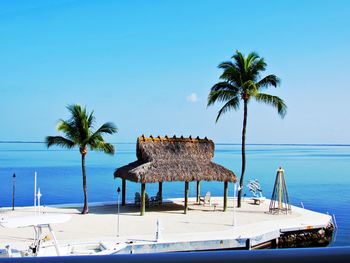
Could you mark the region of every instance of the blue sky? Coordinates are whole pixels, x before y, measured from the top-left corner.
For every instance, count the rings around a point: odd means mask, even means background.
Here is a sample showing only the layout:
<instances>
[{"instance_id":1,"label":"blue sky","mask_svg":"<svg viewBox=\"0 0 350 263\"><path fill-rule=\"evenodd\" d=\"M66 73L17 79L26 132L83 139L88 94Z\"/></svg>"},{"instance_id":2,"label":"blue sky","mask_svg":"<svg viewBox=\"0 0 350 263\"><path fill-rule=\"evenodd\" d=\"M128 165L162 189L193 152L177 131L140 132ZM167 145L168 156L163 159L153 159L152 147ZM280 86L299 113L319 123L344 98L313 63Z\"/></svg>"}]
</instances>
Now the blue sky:
<instances>
[{"instance_id":1,"label":"blue sky","mask_svg":"<svg viewBox=\"0 0 350 263\"><path fill-rule=\"evenodd\" d=\"M114 142L134 142L139 134L208 136L218 142L241 143L242 110L227 114L215 125L215 117L220 105L206 109L206 99L211 86L216 83L221 72L217 67L219 63L228 60L237 49L245 53L255 51L266 59L268 66L266 74L277 74L282 80L281 86L268 91L283 98L288 106L287 116L282 120L272 108L252 102L249 106L247 143L350 143L349 120L350 50L350 1L296 1L213 1L163 1L25 1L0 1L0 140L31 140L42 141L46 135L54 135L57 120L68 117L66 104L78 103L96 111L97 125L107 121L115 121L120 133L107 138Z\"/></svg>"}]
</instances>

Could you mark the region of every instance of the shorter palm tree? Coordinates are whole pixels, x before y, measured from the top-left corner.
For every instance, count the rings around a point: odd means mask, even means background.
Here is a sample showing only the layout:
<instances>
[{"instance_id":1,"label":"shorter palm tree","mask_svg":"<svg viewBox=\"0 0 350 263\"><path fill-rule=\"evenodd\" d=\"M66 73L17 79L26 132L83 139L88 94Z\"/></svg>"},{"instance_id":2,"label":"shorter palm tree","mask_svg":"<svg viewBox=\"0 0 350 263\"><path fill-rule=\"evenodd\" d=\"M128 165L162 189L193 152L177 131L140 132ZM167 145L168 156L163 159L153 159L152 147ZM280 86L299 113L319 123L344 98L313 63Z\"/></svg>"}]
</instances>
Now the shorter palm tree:
<instances>
[{"instance_id":1,"label":"shorter palm tree","mask_svg":"<svg viewBox=\"0 0 350 263\"><path fill-rule=\"evenodd\" d=\"M114 154L115 150L113 145L104 141L102 134L112 134L117 132L116 126L110 122L103 124L100 128L95 131L92 130L95 121L94 112L88 113L85 107L83 108L78 104L66 106L71 114L70 120L60 120L58 124L57 130L63 132L66 137L58 136L46 136L46 144L48 148L55 145L70 149L75 147L79 147L81 156L82 166L83 191L84 193L84 205L82 214L88 213L88 206L87 183L86 176L85 157L87 153L87 148L93 150L102 151L108 154Z\"/></svg>"}]
</instances>

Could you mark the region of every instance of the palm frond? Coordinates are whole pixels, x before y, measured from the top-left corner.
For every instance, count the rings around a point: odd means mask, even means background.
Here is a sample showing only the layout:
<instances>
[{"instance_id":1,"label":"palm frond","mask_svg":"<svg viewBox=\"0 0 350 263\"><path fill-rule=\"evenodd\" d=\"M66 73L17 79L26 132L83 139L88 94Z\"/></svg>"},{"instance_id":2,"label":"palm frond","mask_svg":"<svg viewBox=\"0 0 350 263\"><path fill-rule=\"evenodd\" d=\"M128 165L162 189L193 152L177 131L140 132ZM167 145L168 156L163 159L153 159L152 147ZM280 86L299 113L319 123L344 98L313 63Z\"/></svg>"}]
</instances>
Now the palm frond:
<instances>
[{"instance_id":1,"label":"palm frond","mask_svg":"<svg viewBox=\"0 0 350 263\"><path fill-rule=\"evenodd\" d=\"M243 82L242 88L243 92L247 93L247 94L251 95L255 93L256 93L257 89L255 82L251 80L249 80L244 83Z\"/></svg>"},{"instance_id":2,"label":"palm frond","mask_svg":"<svg viewBox=\"0 0 350 263\"><path fill-rule=\"evenodd\" d=\"M228 90L237 92L240 90L235 86L233 85L228 82L224 81L225 82L219 82L214 85L211 89L211 91Z\"/></svg>"},{"instance_id":3,"label":"palm frond","mask_svg":"<svg viewBox=\"0 0 350 263\"><path fill-rule=\"evenodd\" d=\"M283 100L277 96L275 96L268 94L262 93L258 93L253 97L257 100L256 101L265 103L270 105L277 109L278 113L283 119L287 112L287 107Z\"/></svg>"},{"instance_id":4,"label":"palm frond","mask_svg":"<svg viewBox=\"0 0 350 263\"><path fill-rule=\"evenodd\" d=\"M100 141L92 147L90 144L90 146L92 150L102 151L107 154L113 155L115 153L115 149L113 145L104 141Z\"/></svg>"},{"instance_id":5,"label":"palm frond","mask_svg":"<svg viewBox=\"0 0 350 263\"><path fill-rule=\"evenodd\" d=\"M116 127L113 123L109 122L108 122L106 123L105 123L96 131L90 136L86 142L86 144L91 145L92 148L98 147L99 143L104 141L102 135L103 134L112 134L117 132L118 131Z\"/></svg>"},{"instance_id":6,"label":"palm frond","mask_svg":"<svg viewBox=\"0 0 350 263\"><path fill-rule=\"evenodd\" d=\"M76 129L78 136L77 136L81 142L85 141L89 138L90 134L90 130L91 126L89 124L89 120L92 122L94 118L93 115L88 116L87 112L86 107L82 108L79 104L76 104L72 105L68 105L67 108L71 113L71 117L68 122L70 123L70 125Z\"/></svg>"},{"instance_id":7,"label":"palm frond","mask_svg":"<svg viewBox=\"0 0 350 263\"><path fill-rule=\"evenodd\" d=\"M76 127L72 126L71 122L65 121L61 119L58 124L57 126L57 130L62 132L65 133L66 137L73 141L78 141L79 137L78 131L77 131Z\"/></svg>"},{"instance_id":8,"label":"palm frond","mask_svg":"<svg viewBox=\"0 0 350 263\"><path fill-rule=\"evenodd\" d=\"M264 78L257 82L256 87L257 85L257 89L264 88L266 88L270 86L277 87L280 83L280 79L275 75L267 75L269 76L265 76Z\"/></svg>"},{"instance_id":9,"label":"palm frond","mask_svg":"<svg viewBox=\"0 0 350 263\"><path fill-rule=\"evenodd\" d=\"M236 98L233 98L224 105L219 111L215 122L217 123L222 114L223 114L231 110L237 110L239 107L240 101L238 97L234 97Z\"/></svg>"},{"instance_id":10,"label":"palm frond","mask_svg":"<svg viewBox=\"0 0 350 263\"><path fill-rule=\"evenodd\" d=\"M250 68L252 68L255 64L259 57L257 53L256 52L252 52L250 53L249 53L244 62L244 64L245 68L244 66L246 72L248 72Z\"/></svg>"},{"instance_id":11,"label":"palm frond","mask_svg":"<svg viewBox=\"0 0 350 263\"><path fill-rule=\"evenodd\" d=\"M236 66L230 61L225 61L227 62L223 62L219 64L218 68L225 70L229 68L235 68Z\"/></svg>"},{"instance_id":12,"label":"palm frond","mask_svg":"<svg viewBox=\"0 0 350 263\"><path fill-rule=\"evenodd\" d=\"M92 147L97 147L103 140L102 134L112 134L118 131L114 123L108 122L104 124L97 130L93 132L92 128L95 121L94 113L93 111L89 114L86 109L86 107L82 108L80 105L77 104L73 105L68 105L67 108L71 114L70 118L67 120L60 120L57 127L58 131L64 132L66 138L58 136L49 136L48 146L55 144L65 147L71 147L71 145L88 146L91 144Z\"/></svg>"},{"instance_id":13,"label":"palm frond","mask_svg":"<svg viewBox=\"0 0 350 263\"><path fill-rule=\"evenodd\" d=\"M45 142L48 148L54 145L55 145L70 149L71 147L72 149L75 145L76 144L72 141L68 139L61 136L47 136L45 140Z\"/></svg>"},{"instance_id":14,"label":"palm frond","mask_svg":"<svg viewBox=\"0 0 350 263\"><path fill-rule=\"evenodd\" d=\"M239 94L237 91L226 89L222 89L220 90L213 90L209 93L208 98L207 106L210 106L216 103L217 102L226 102L231 100L235 98L238 98Z\"/></svg>"},{"instance_id":15,"label":"palm frond","mask_svg":"<svg viewBox=\"0 0 350 263\"><path fill-rule=\"evenodd\" d=\"M231 109L237 109L239 106L239 100L244 99L255 98L257 101L269 104L277 108L279 114L283 117L285 116L287 108L283 100L278 97L262 93L259 93L259 89L271 86L277 87L280 81L278 77L274 75L269 75L259 80L261 72L265 71L266 67L265 59L260 57L256 52L251 52L245 57L238 49L232 57L232 61L227 61L219 64L219 68L224 70L220 77L223 81L216 84L212 87L208 96L207 106L211 106L217 102L227 103L220 109L216 122L220 117L221 115Z\"/></svg>"},{"instance_id":16,"label":"palm frond","mask_svg":"<svg viewBox=\"0 0 350 263\"><path fill-rule=\"evenodd\" d=\"M67 108L71 114L71 121L79 122L79 119L81 119L81 117L86 117L86 109L81 107L79 104L70 104L72 105L68 105Z\"/></svg>"},{"instance_id":17,"label":"palm frond","mask_svg":"<svg viewBox=\"0 0 350 263\"><path fill-rule=\"evenodd\" d=\"M104 123L95 133L104 134L102 133L111 134L118 132L118 130L114 123L110 122L106 122L108 123Z\"/></svg>"},{"instance_id":18,"label":"palm frond","mask_svg":"<svg viewBox=\"0 0 350 263\"><path fill-rule=\"evenodd\" d=\"M242 73L246 72L245 71L245 58L243 54L239 51L237 50L235 54L231 57L234 61L234 63L238 70Z\"/></svg>"},{"instance_id":19,"label":"palm frond","mask_svg":"<svg viewBox=\"0 0 350 263\"><path fill-rule=\"evenodd\" d=\"M92 111L89 116L87 120L87 124L89 128L92 128L95 121L94 112L95 111Z\"/></svg>"},{"instance_id":20,"label":"palm frond","mask_svg":"<svg viewBox=\"0 0 350 263\"><path fill-rule=\"evenodd\" d=\"M252 61L248 70L248 74L250 79L254 80L252 81L257 81L258 78L261 72L265 71L267 65L264 59L264 58L257 57L254 61Z\"/></svg>"},{"instance_id":21,"label":"palm frond","mask_svg":"<svg viewBox=\"0 0 350 263\"><path fill-rule=\"evenodd\" d=\"M220 75L220 79L230 83L235 86L240 86L242 82L242 76L240 72L236 67L231 67L233 68L228 68L224 70L222 74Z\"/></svg>"}]
</instances>

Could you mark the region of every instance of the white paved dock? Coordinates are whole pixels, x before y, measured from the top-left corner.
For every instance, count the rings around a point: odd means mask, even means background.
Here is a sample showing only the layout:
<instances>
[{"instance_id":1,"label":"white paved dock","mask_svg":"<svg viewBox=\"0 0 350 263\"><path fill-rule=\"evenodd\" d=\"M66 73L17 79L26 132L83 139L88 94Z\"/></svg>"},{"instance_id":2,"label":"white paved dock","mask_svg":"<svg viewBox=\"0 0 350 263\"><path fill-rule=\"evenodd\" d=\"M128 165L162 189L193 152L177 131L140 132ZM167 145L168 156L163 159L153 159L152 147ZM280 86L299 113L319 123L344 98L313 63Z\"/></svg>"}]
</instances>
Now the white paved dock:
<instances>
[{"instance_id":1,"label":"white paved dock","mask_svg":"<svg viewBox=\"0 0 350 263\"><path fill-rule=\"evenodd\" d=\"M52 225L60 244L78 242L91 242L101 241L107 243L130 241L138 242L155 240L156 222L160 219L162 230L162 241L167 242L212 240L249 238L254 237L287 231L326 227L331 218L329 215L323 214L292 206L292 214L273 215L268 213L269 199L259 205L254 205L252 201L248 199L244 200L241 208L236 208L236 225L233 227L233 200L230 198L228 211L222 212L222 198L213 197L211 203L218 203L214 211L214 206L205 206L196 204L194 199L189 199L189 210L187 214L183 214L183 199L172 199L172 203L168 203L146 209L146 216L139 216L139 209L131 205L120 207L120 228L119 237L117 237L117 205L91 206L89 215L80 215L80 208L45 207L41 209L45 214L71 214L71 220L65 223ZM8 244L16 248L26 248L33 240L34 233L32 228L24 228L10 229L0 227L0 248L4 248ZM34 211L32 207L18 208L14 211L8 210L0 210L0 219L33 215Z\"/></svg>"}]
</instances>

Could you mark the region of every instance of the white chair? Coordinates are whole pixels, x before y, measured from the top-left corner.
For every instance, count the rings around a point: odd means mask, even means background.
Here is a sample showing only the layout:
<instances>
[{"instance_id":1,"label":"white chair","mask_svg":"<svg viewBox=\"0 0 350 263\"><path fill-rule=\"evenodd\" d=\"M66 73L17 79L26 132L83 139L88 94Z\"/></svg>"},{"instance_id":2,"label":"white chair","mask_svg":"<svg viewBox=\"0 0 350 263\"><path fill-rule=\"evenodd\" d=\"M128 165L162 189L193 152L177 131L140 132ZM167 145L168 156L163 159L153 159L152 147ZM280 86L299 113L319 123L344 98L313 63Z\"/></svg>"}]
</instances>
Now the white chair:
<instances>
[{"instance_id":1,"label":"white chair","mask_svg":"<svg viewBox=\"0 0 350 263\"><path fill-rule=\"evenodd\" d=\"M260 203L263 203L265 199L267 198L262 195L262 191L261 186L258 180L256 179L252 180L251 179L247 185L247 186L252 194L253 195L252 199L256 205L260 205Z\"/></svg>"},{"instance_id":2,"label":"white chair","mask_svg":"<svg viewBox=\"0 0 350 263\"><path fill-rule=\"evenodd\" d=\"M209 191L204 195L206 196L200 196L199 204L200 202L200 204L203 203L203 205L209 204L210 206L211 204L211 194Z\"/></svg>"}]
</instances>

